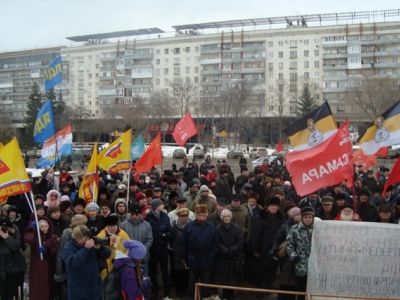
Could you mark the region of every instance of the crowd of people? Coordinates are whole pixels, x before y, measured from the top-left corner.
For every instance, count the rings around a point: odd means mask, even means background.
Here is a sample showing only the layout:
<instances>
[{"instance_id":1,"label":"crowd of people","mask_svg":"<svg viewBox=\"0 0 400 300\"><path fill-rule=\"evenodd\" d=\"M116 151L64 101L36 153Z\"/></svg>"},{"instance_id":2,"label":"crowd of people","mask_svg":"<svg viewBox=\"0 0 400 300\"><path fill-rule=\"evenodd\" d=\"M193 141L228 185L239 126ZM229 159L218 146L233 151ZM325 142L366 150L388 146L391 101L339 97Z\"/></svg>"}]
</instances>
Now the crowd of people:
<instances>
[{"instance_id":1,"label":"crowd of people","mask_svg":"<svg viewBox=\"0 0 400 300\"><path fill-rule=\"evenodd\" d=\"M315 219L326 220L393 223L399 225L400 211L400 189L396 186L390 186L385 196L380 195L388 176L389 168L366 172L356 166L354 190L349 190L344 183L319 190L303 198L298 196L290 181L283 157L279 157L270 163L266 162L252 170L248 170L245 161L240 162L240 174L236 177L225 160L214 165L208 156L202 163L184 161L182 166L173 165L161 173L155 167L147 174L138 174L133 167L129 175L100 173L97 201L87 202L78 197L79 183L65 170L61 170L59 190L54 188L54 176L46 171L38 178L32 178L33 203L38 219L37 224L24 195L10 197L1 208L0 229L0 300L18 299L25 292L24 281L29 285L29 300L61 299L101 299L104 282L114 269L120 273L121 299L193 299L195 282L213 283L220 285L236 285L244 283L261 288L275 288L305 292L313 226ZM202 296L211 299L234 299L236 295L232 290L202 289ZM292 296L279 295L279 299L293 299ZM148 277L151 282L151 288L144 285ZM42 239L39 247L38 232Z\"/></svg>"}]
</instances>

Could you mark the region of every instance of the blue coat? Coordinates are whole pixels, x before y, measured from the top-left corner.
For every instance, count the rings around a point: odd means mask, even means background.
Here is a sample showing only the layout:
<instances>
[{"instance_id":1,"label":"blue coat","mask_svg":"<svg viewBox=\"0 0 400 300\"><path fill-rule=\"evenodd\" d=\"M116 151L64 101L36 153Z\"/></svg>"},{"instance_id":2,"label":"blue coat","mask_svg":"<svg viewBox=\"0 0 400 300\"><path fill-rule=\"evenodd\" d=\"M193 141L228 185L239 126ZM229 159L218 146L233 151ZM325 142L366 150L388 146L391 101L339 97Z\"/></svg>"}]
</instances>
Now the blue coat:
<instances>
[{"instance_id":1,"label":"blue coat","mask_svg":"<svg viewBox=\"0 0 400 300\"><path fill-rule=\"evenodd\" d=\"M150 224L152 228L153 239L153 243L151 248L151 252L152 251L162 252L167 250L168 244L171 238L171 229L170 220L167 214L161 213L157 217L152 210L147 216L147 220Z\"/></svg>"},{"instance_id":2,"label":"blue coat","mask_svg":"<svg viewBox=\"0 0 400 300\"><path fill-rule=\"evenodd\" d=\"M215 227L212 223L208 221L204 222L199 222L197 220L190 222L185 226L183 235L185 251L185 255L186 263L190 268L197 269L208 269L214 266L216 256L219 250L218 245L218 235Z\"/></svg>"},{"instance_id":3,"label":"blue coat","mask_svg":"<svg viewBox=\"0 0 400 300\"><path fill-rule=\"evenodd\" d=\"M62 255L66 270L66 274L68 291L68 299L81 300L101 300L102 283L99 272L99 266L100 260L108 258L111 254L111 252L108 247L103 247L98 250L94 248L90 249L77 245L75 241L71 239L64 248Z\"/></svg>"}]
</instances>

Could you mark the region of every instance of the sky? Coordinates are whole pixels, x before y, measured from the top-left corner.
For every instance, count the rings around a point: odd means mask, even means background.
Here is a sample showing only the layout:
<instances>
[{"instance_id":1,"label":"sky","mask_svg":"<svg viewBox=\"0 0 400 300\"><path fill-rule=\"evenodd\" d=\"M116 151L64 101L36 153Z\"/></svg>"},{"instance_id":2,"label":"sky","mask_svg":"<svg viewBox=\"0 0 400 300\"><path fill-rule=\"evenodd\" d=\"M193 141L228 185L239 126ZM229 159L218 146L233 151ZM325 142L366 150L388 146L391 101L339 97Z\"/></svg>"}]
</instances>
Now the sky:
<instances>
[{"instance_id":1,"label":"sky","mask_svg":"<svg viewBox=\"0 0 400 300\"><path fill-rule=\"evenodd\" d=\"M64 45L70 46L74 43L64 39L68 36L91 34L154 27L158 27L165 31L173 31L172 26L177 25L228 20L306 14L392 9L400 9L399 2L392 0L365 0L361 1L349 0L345 1L341 0L281 0L277 1L267 0L143 0L39 0L0 0L0 52Z\"/></svg>"}]
</instances>

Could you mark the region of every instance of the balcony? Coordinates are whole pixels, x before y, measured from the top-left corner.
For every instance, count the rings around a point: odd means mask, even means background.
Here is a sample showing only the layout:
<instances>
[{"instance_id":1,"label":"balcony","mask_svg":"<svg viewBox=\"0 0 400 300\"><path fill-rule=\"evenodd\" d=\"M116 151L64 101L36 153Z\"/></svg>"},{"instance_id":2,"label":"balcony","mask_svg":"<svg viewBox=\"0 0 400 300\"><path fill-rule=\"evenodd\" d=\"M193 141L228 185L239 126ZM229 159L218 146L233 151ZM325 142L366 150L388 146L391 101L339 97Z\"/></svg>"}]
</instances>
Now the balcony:
<instances>
[{"instance_id":1,"label":"balcony","mask_svg":"<svg viewBox=\"0 0 400 300\"><path fill-rule=\"evenodd\" d=\"M323 75L322 78L324 81L346 81L348 80L348 76L335 76Z\"/></svg>"},{"instance_id":2,"label":"balcony","mask_svg":"<svg viewBox=\"0 0 400 300\"><path fill-rule=\"evenodd\" d=\"M97 96L102 97L111 96L115 96L116 94L116 89L114 88L102 88L104 87L97 89Z\"/></svg>"},{"instance_id":3,"label":"balcony","mask_svg":"<svg viewBox=\"0 0 400 300\"><path fill-rule=\"evenodd\" d=\"M391 39L386 38L384 39L379 39L369 40L361 41L361 45L371 45L392 44L396 44L400 43L400 38L389 38Z\"/></svg>"},{"instance_id":4,"label":"balcony","mask_svg":"<svg viewBox=\"0 0 400 300\"><path fill-rule=\"evenodd\" d=\"M348 57L348 54L346 53L324 53L323 55L323 59L327 59L346 58Z\"/></svg>"},{"instance_id":5,"label":"balcony","mask_svg":"<svg viewBox=\"0 0 400 300\"><path fill-rule=\"evenodd\" d=\"M208 53L206 54L211 53L219 53L221 52L221 48L217 47L213 48L202 48L200 52L201 54L205 53L204 54Z\"/></svg>"},{"instance_id":6,"label":"balcony","mask_svg":"<svg viewBox=\"0 0 400 300\"><path fill-rule=\"evenodd\" d=\"M324 48L328 48L343 47L347 47L347 40L328 41L323 40L322 43L322 47Z\"/></svg>"},{"instance_id":7,"label":"balcony","mask_svg":"<svg viewBox=\"0 0 400 300\"><path fill-rule=\"evenodd\" d=\"M221 62L221 58L215 58L213 59L202 59L200 60L200 64L204 65L207 64L220 64Z\"/></svg>"},{"instance_id":8,"label":"balcony","mask_svg":"<svg viewBox=\"0 0 400 300\"><path fill-rule=\"evenodd\" d=\"M348 69L348 65L346 64L335 64L337 65L333 64L329 64L331 65L323 65L323 69L326 70L339 70Z\"/></svg>"},{"instance_id":9,"label":"balcony","mask_svg":"<svg viewBox=\"0 0 400 300\"><path fill-rule=\"evenodd\" d=\"M330 93L335 93L346 92L348 90L347 87L332 87L330 88L325 88L324 87L323 92Z\"/></svg>"},{"instance_id":10,"label":"balcony","mask_svg":"<svg viewBox=\"0 0 400 300\"><path fill-rule=\"evenodd\" d=\"M221 74L221 70L219 69L212 69L208 70L202 70L201 73L203 75L216 75Z\"/></svg>"},{"instance_id":11,"label":"balcony","mask_svg":"<svg viewBox=\"0 0 400 300\"><path fill-rule=\"evenodd\" d=\"M101 54L100 60L101 62L110 61L115 61L117 57L116 58L116 54L103 54L102 56Z\"/></svg>"},{"instance_id":12,"label":"balcony","mask_svg":"<svg viewBox=\"0 0 400 300\"><path fill-rule=\"evenodd\" d=\"M372 63L373 67L378 68L400 68L400 63L392 62L384 62L382 63L377 63L373 64Z\"/></svg>"},{"instance_id":13,"label":"balcony","mask_svg":"<svg viewBox=\"0 0 400 300\"><path fill-rule=\"evenodd\" d=\"M137 59L153 59L154 55L153 56L153 52L149 53L130 53L126 52L125 55L126 58Z\"/></svg>"}]
</instances>

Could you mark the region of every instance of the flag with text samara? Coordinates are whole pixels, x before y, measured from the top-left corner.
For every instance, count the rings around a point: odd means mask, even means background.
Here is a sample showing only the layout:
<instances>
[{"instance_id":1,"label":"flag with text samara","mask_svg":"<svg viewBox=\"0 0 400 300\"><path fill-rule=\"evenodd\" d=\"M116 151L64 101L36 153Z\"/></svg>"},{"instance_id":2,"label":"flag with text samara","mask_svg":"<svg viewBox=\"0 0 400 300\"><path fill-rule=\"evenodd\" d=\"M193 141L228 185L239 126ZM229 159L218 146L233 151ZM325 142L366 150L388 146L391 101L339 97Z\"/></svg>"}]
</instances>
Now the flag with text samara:
<instances>
[{"instance_id":1,"label":"flag with text samara","mask_svg":"<svg viewBox=\"0 0 400 300\"><path fill-rule=\"evenodd\" d=\"M371 124L369 128L367 128L358 141L359 145L366 155L376 154L381 148L386 147L400 143L400 101L398 101L389 108L381 115L376 118L373 124Z\"/></svg>"},{"instance_id":2,"label":"flag with text samara","mask_svg":"<svg viewBox=\"0 0 400 300\"><path fill-rule=\"evenodd\" d=\"M112 143L105 149L99 153L98 158L98 166L102 169L110 173L116 173L122 170L126 170L130 169L131 165L131 128L125 132Z\"/></svg>"},{"instance_id":3,"label":"flag with text samara","mask_svg":"<svg viewBox=\"0 0 400 300\"><path fill-rule=\"evenodd\" d=\"M151 168L157 165L162 164L163 159L162 158L161 140L161 136L159 132L155 138L149 145L144 153L136 163L135 168L138 173L147 172L151 170Z\"/></svg>"},{"instance_id":4,"label":"flag with text samara","mask_svg":"<svg viewBox=\"0 0 400 300\"><path fill-rule=\"evenodd\" d=\"M16 138L13 138L9 143L0 148L0 203L6 200L8 196L16 195L28 192L31 190L31 186L29 178L26 171L24 161Z\"/></svg>"},{"instance_id":5,"label":"flag with text samara","mask_svg":"<svg viewBox=\"0 0 400 300\"><path fill-rule=\"evenodd\" d=\"M300 196L304 196L325 187L329 187L346 181L346 184L350 187L353 183L353 168L352 145L349 134L348 122L345 122L336 133L336 134L318 146L308 150L291 152L286 155L286 161L288 170L291 176L293 185Z\"/></svg>"},{"instance_id":6,"label":"flag with text samara","mask_svg":"<svg viewBox=\"0 0 400 300\"><path fill-rule=\"evenodd\" d=\"M172 134L177 144L181 146L185 145L188 140L192 137L198 133L197 128L192 117L190 113L187 113L175 126L174 130Z\"/></svg>"},{"instance_id":7,"label":"flag with text samara","mask_svg":"<svg viewBox=\"0 0 400 300\"><path fill-rule=\"evenodd\" d=\"M97 201L98 187L98 179L97 156L97 142L93 148L91 158L87 168L86 173L82 180L79 190L79 197L83 199L87 202Z\"/></svg>"}]
</instances>

